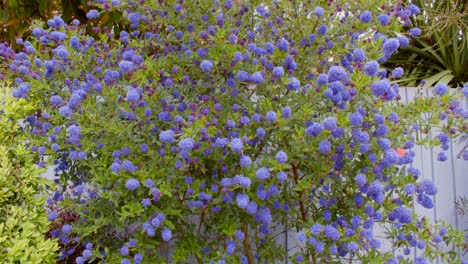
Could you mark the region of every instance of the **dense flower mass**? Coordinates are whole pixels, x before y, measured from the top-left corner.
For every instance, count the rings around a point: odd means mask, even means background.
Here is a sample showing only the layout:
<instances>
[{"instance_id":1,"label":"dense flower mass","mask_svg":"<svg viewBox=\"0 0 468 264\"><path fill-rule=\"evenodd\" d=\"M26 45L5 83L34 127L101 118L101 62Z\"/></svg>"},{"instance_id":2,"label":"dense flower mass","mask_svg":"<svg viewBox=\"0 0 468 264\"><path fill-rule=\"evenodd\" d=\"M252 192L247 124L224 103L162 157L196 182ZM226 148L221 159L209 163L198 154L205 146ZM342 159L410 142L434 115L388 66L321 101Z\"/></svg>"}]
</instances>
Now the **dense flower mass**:
<instances>
[{"instance_id":1,"label":"dense flower mass","mask_svg":"<svg viewBox=\"0 0 468 264\"><path fill-rule=\"evenodd\" d=\"M417 28L404 32L403 24L421 11L414 5L388 0L379 5L342 5L336 0L326 4L316 1L261 1L256 5L248 1L132 1L101 0L89 2L88 25L66 24L59 18L51 19L44 28L35 27L29 40L18 41L21 50L16 52L5 44L0 44L2 71L0 75L12 89L12 96L19 102L32 102L23 126L29 138L24 146L36 154L37 166L53 165L57 177L56 186L49 186L54 193L49 199L51 234L61 245L60 260L71 262L162 263L161 251L171 246L171 261L175 263L251 263L283 261L285 249L275 241L274 225L281 223L298 231L298 249L289 255L288 263L336 263L351 259L365 263L394 263L405 258L404 249L417 247L445 259L464 245L452 239L458 233L454 230L439 232L442 228L412 213L412 204L432 209L437 187L412 165L416 157L415 146L427 142L442 146L436 157L441 162L446 160L451 137L465 132L467 112L459 101L468 91L449 93L447 84L437 83L433 91L435 96L404 104L396 80L403 76L404 68L385 69L379 65L409 43L409 37L420 35ZM396 250L382 255L383 242L372 230L383 223L390 231L386 236ZM122 24L108 27L105 19L123 15ZM446 243L454 248L448 253L433 243ZM77 220L65 222L63 212L72 212ZM431 127L440 130L432 140L426 140ZM421 111L437 113L428 119L418 116ZM83 34L87 25L92 27L95 36Z\"/></svg>"}]
</instances>

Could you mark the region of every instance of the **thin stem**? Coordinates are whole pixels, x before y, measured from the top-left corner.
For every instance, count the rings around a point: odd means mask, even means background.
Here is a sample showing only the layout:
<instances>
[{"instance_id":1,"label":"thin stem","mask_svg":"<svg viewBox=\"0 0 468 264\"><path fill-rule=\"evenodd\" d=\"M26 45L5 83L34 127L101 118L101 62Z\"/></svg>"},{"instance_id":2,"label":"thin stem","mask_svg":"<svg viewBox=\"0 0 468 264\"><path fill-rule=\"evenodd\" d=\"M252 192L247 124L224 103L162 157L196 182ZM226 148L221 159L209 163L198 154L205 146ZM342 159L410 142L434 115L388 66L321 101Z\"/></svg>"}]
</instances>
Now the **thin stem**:
<instances>
[{"instance_id":1,"label":"thin stem","mask_svg":"<svg viewBox=\"0 0 468 264\"><path fill-rule=\"evenodd\" d=\"M254 257L252 253L250 245L250 241L248 231L248 225L244 225L243 227L244 237L243 246L244 244L244 250L249 264L254 264Z\"/></svg>"},{"instance_id":2,"label":"thin stem","mask_svg":"<svg viewBox=\"0 0 468 264\"><path fill-rule=\"evenodd\" d=\"M298 190L299 199L299 203L302 220L305 222L307 221L307 213L304 205L303 198L303 190L299 191ZM291 164L293 171L293 179L295 184L296 184L297 186L299 177L298 168L298 164L292 163Z\"/></svg>"}]
</instances>

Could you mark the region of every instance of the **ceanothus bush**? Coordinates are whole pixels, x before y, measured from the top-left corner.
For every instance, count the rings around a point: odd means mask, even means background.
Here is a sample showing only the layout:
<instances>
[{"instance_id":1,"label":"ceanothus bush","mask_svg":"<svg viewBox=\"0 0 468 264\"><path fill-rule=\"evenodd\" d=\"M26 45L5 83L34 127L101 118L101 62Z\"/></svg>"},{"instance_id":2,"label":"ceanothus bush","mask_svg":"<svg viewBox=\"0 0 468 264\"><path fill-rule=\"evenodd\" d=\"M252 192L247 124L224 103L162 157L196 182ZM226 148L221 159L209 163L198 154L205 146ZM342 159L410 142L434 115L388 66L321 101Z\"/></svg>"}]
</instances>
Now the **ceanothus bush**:
<instances>
[{"instance_id":1,"label":"ceanothus bush","mask_svg":"<svg viewBox=\"0 0 468 264\"><path fill-rule=\"evenodd\" d=\"M284 260L286 250L271 231L272 225L281 223L297 233L301 248L287 258L294 263L339 263L343 260L371 263L409 263L410 257L383 251L381 238L374 235L373 227L387 227L386 240L406 253L413 245L424 249L424 256L415 261L419 263L438 257L454 262L466 238L452 228L434 224L412 213L413 201L431 209L437 189L432 182L420 181L420 171L410 165L415 157L414 146L423 144L448 148L450 138L466 132L467 111L462 109L459 89L449 94L446 84L438 83L432 97L421 96L407 105L401 102L398 85L393 81L402 76L403 69L383 69L380 64L418 33L420 29L402 30L416 10L414 6L391 0L359 2L347 1L192 1L174 0L120 1L98 0L86 16L98 37L83 36L84 28L77 23L48 27L36 24L30 39L23 42L23 50L16 53L5 44L0 46L4 79L12 80L13 96L33 102L36 109L25 119L25 128L29 134L28 147L36 153L38 166L54 165L57 178L49 204L55 211L50 212L50 221L59 221L58 212L68 210L80 216L51 234L61 240L60 260L69 259L71 243L84 251L72 262L101 261L109 263L156 263L165 261L161 252L169 252L174 263L251 263ZM127 31L102 28L96 18L113 14L120 9L125 15ZM438 129L437 141L426 136L431 129ZM420 113L434 113L428 120Z\"/></svg>"}]
</instances>

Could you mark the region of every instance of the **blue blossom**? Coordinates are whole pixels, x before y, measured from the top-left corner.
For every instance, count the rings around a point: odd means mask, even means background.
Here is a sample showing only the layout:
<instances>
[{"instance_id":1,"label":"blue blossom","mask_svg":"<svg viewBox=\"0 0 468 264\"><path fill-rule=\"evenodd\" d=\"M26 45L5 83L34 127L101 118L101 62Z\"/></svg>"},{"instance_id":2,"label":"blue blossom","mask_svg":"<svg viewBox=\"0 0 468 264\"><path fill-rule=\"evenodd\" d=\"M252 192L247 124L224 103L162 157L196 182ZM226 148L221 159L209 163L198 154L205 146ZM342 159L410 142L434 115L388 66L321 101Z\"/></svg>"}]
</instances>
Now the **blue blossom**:
<instances>
[{"instance_id":1,"label":"blue blossom","mask_svg":"<svg viewBox=\"0 0 468 264\"><path fill-rule=\"evenodd\" d=\"M267 208L269 207L262 207L262 208L258 210L256 215L255 216L255 221L261 223L267 224L272 222L272 216L270 210Z\"/></svg>"},{"instance_id":2,"label":"blue blossom","mask_svg":"<svg viewBox=\"0 0 468 264\"><path fill-rule=\"evenodd\" d=\"M366 183L366 177L365 175L360 173L355 176L355 181L358 186L362 188Z\"/></svg>"},{"instance_id":3,"label":"blue blossom","mask_svg":"<svg viewBox=\"0 0 468 264\"><path fill-rule=\"evenodd\" d=\"M149 188L151 188L155 186L155 184L153 180L149 179L145 181L145 186Z\"/></svg>"},{"instance_id":4,"label":"blue blossom","mask_svg":"<svg viewBox=\"0 0 468 264\"><path fill-rule=\"evenodd\" d=\"M363 122L363 118L361 114L358 112L356 112L354 113L349 116L349 120L352 126L361 126Z\"/></svg>"},{"instance_id":5,"label":"blue blossom","mask_svg":"<svg viewBox=\"0 0 468 264\"><path fill-rule=\"evenodd\" d=\"M125 246L122 246L119 250L120 254L123 256L127 256L129 253L129 249L128 247L124 245Z\"/></svg>"},{"instance_id":6,"label":"blue blossom","mask_svg":"<svg viewBox=\"0 0 468 264\"><path fill-rule=\"evenodd\" d=\"M319 26L317 30L317 33L320 35L325 35L327 32L327 26L323 24Z\"/></svg>"},{"instance_id":7,"label":"blue blossom","mask_svg":"<svg viewBox=\"0 0 468 264\"><path fill-rule=\"evenodd\" d=\"M243 233L241 230L235 230L235 238L240 241L243 241L245 237L244 231Z\"/></svg>"},{"instance_id":8,"label":"blue blossom","mask_svg":"<svg viewBox=\"0 0 468 264\"><path fill-rule=\"evenodd\" d=\"M384 156L384 161L389 163L390 164L396 164L399 160L399 156L397 152L393 149L391 148L387 150L386 149Z\"/></svg>"},{"instance_id":9,"label":"blue blossom","mask_svg":"<svg viewBox=\"0 0 468 264\"><path fill-rule=\"evenodd\" d=\"M431 195L435 195L438 191L437 187L435 185L431 180L427 179L424 179L420 185L420 190L425 193Z\"/></svg>"},{"instance_id":10,"label":"blue blossom","mask_svg":"<svg viewBox=\"0 0 468 264\"><path fill-rule=\"evenodd\" d=\"M62 226L62 232L66 234L69 234L70 233L72 229L72 225L68 224L66 224Z\"/></svg>"},{"instance_id":11,"label":"blue blossom","mask_svg":"<svg viewBox=\"0 0 468 264\"><path fill-rule=\"evenodd\" d=\"M122 167L125 171L129 172L132 172L137 170L137 168L131 161L126 160L122 163Z\"/></svg>"},{"instance_id":12,"label":"blue blossom","mask_svg":"<svg viewBox=\"0 0 468 264\"><path fill-rule=\"evenodd\" d=\"M127 101L132 102L137 102L139 100L140 96L137 90L138 89L135 89L131 87L129 87L127 93L126 97Z\"/></svg>"},{"instance_id":13,"label":"blue blossom","mask_svg":"<svg viewBox=\"0 0 468 264\"><path fill-rule=\"evenodd\" d=\"M404 72L403 68L399 67L395 68L391 73L391 76L396 79L397 79L401 78Z\"/></svg>"},{"instance_id":14,"label":"blue blossom","mask_svg":"<svg viewBox=\"0 0 468 264\"><path fill-rule=\"evenodd\" d=\"M141 200L141 204L145 207L147 207L151 206L151 199L147 198Z\"/></svg>"},{"instance_id":15,"label":"blue blossom","mask_svg":"<svg viewBox=\"0 0 468 264\"><path fill-rule=\"evenodd\" d=\"M171 130L168 130L164 131L159 134L159 138L162 142L171 143L175 141L175 135L173 131Z\"/></svg>"},{"instance_id":16,"label":"blue blossom","mask_svg":"<svg viewBox=\"0 0 468 264\"><path fill-rule=\"evenodd\" d=\"M345 68L344 68L340 66L331 66L328 73L328 81L330 82L341 81L345 82L349 80L349 76L348 73Z\"/></svg>"},{"instance_id":17,"label":"blue blossom","mask_svg":"<svg viewBox=\"0 0 468 264\"><path fill-rule=\"evenodd\" d=\"M299 80L297 78L293 77L292 77L288 79L289 81L287 85L287 89L289 90L293 90L294 91L298 89L299 89L300 85L301 85Z\"/></svg>"},{"instance_id":18,"label":"blue blossom","mask_svg":"<svg viewBox=\"0 0 468 264\"><path fill-rule=\"evenodd\" d=\"M414 3L410 3L406 8L411 11L411 14L414 15L418 15L420 12L420 8L416 5Z\"/></svg>"},{"instance_id":19,"label":"blue blossom","mask_svg":"<svg viewBox=\"0 0 468 264\"><path fill-rule=\"evenodd\" d=\"M317 223L313 225L310 230L311 233L316 236L320 234L322 231L322 226L319 224Z\"/></svg>"},{"instance_id":20,"label":"blue blossom","mask_svg":"<svg viewBox=\"0 0 468 264\"><path fill-rule=\"evenodd\" d=\"M306 129L306 133L311 136L317 136L321 134L323 130L324 129L322 124L317 122L315 123L314 123Z\"/></svg>"},{"instance_id":21,"label":"blue blossom","mask_svg":"<svg viewBox=\"0 0 468 264\"><path fill-rule=\"evenodd\" d=\"M383 96L391 87L391 86L390 82L386 79L382 80L377 81L370 85L371 91L373 95L379 97L379 96Z\"/></svg>"},{"instance_id":22,"label":"blue blossom","mask_svg":"<svg viewBox=\"0 0 468 264\"><path fill-rule=\"evenodd\" d=\"M99 12L97 10L93 9L91 10L89 10L87 14L86 15L86 16L89 20L98 18L99 16Z\"/></svg>"},{"instance_id":23,"label":"blue blossom","mask_svg":"<svg viewBox=\"0 0 468 264\"><path fill-rule=\"evenodd\" d=\"M441 151L443 152L439 152L437 156L437 160L441 161L442 162L446 161L447 160L447 156L446 156L445 152Z\"/></svg>"},{"instance_id":24,"label":"blue blossom","mask_svg":"<svg viewBox=\"0 0 468 264\"><path fill-rule=\"evenodd\" d=\"M162 217L165 215L159 214L151 220L151 225L156 228L160 227L162 223L165 218L166 217Z\"/></svg>"},{"instance_id":25,"label":"blue blossom","mask_svg":"<svg viewBox=\"0 0 468 264\"><path fill-rule=\"evenodd\" d=\"M281 110L281 116L286 119L289 119L291 116L291 107L287 106L285 107Z\"/></svg>"},{"instance_id":26,"label":"blue blossom","mask_svg":"<svg viewBox=\"0 0 468 264\"><path fill-rule=\"evenodd\" d=\"M389 139L383 138L384 139L379 139L378 138L377 143L381 149L385 151L391 148L391 141Z\"/></svg>"},{"instance_id":27,"label":"blue blossom","mask_svg":"<svg viewBox=\"0 0 468 264\"><path fill-rule=\"evenodd\" d=\"M365 56L365 54L363 50L361 49L354 49L353 51L354 61L357 62L361 63L364 62Z\"/></svg>"},{"instance_id":28,"label":"blue blossom","mask_svg":"<svg viewBox=\"0 0 468 264\"><path fill-rule=\"evenodd\" d=\"M200 64L200 69L201 67L202 71L206 72L210 72L213 66L213 63L211 61L207 60L203 60Z\"/></svg>"},{"instance_id":29,"label":"blue blossom","mask_svg":"<svg viewBox=\"0 0 468 264\"><path fill-rule=\"evenodd\" d=\"M264 82L264 78L261 72L256 72L251 75L250 80L256 84L260 84Z\"/></svg>"},{"instance_id":30,"label":"blue blossom","mask_svg":"<svg viewBox=\"0 0 468 264\"><path fill-rule=\"evenodd\" d=\"M322 7L318 6L314 8L314 15L320 18L324 15L325 10Z\"/></svg>"},{"instance_id":31,"label":"blue blossom","mask_svg":"<svg viewBox=\"0 0 468 264\"><path fill-rule=\"evenodd\" d=\"M232 256L236 247L236 243L232 240L228 240L226 243L226 252L228 256Z\"/></svg>"},{"instance_id":32,"label":"blue blossom","mask_svg":"<svg viewBox=\"0 0 468 264\"><path fill-rule=\"evenodd\" d=\"M250 178L242 176L243 175L236 175L233 180L236 184L240 185L244 188L249 188L251 184L251 182Z\"/></svg>"},{"instance_id":33,"label":"blue blossom","mask_svg":"<svg viewBox=\"0 0 468 264\"><path fill-rule=\"evenodd\" d=\"M66 49L65 47L61 46L60 46L56 49L55 50L56 54L59 58L66 59L68 58L69 54L69 53Z\"/></svg>"},{"instance_id":34,"label":"blue blossom","mask_svg":"<svg viewBox=\"0 0 468 264\"><path fill-rule=\"evenodd\" d=\"M259 185L259 186L256 191L257 198L261 200L263 200L267 199L267 195L268 195L267 191L263 189L263 185Z\"/></svg>"},{"instance_id":35,"label":"blue blossom","mask_svg":"<svg viewBox=\"0 0 468 264\"><path fill-rule=\"evenodd\" d=\"M229 140L230 139L224 138L217 138L215 142L216 146L223 148L230 143Z\"/></svg>"},{"instance_id":36,"label":"blue blossom","mask_svg":"<svg viewBox=\"0 0 468 264\"><path fill-rule=\"evenodd\" d=\"M445 95L448 90L448 86L444 83L442 82L438 82L435 86L433 91L434 91L435 94L441 96Z\"/></svg>"},{"instance_id":37,"label":"blue blossom","mask_svg":"<svg viewBox=\"0 0 468 264\"><path fill-rule=\"evenodd\" d=\"M333 241L335 241L339 240L340 236L340 234L338 230L334 227L330 225L326 225L323 230L325 236L326 236Z\"/></svg>"},{"instance_id":38,"label":"blue blossom","mask_svg":"<svg viewBox=\"0 0 468 264\"><path fill-rule=\"evenodd\" d=\"M275 122L277 118L277 116L275 112L271 111L267 112L266 116L266 120L269 122Z\"/></svg>"},{"instance_id":39,"label":"blue blossom","mask_svg":"<svg viewBox=\"0 0 468 264\"><path fill-rule=\"evenodd\" d=\"M252 161L250 157L246 155L242 155L240 159L240 163L242 167L249 167L252 163Z\"/></svg>"},{"instance_id":40,"label":"blue blossom","mask_svg":"<svg viewBox=\"0 0 468 264\"><path fill-rule=\"evenodd\" d=\"M413 37L417 37L420 36L421 32L421 30L419 28L415 27L416 28L411 28L409 31L409 36Z\"/></svg>"},{"instance_id":41,"label":"blue blossom","mask_svg":"<svg viewBox=\"0 0 468 264\"><path fill-rule=\"evenodd\" d=\"M317 79L317 84L320 86L326 85L328 82L328 76L327 74L323 74L323 73L319 75Z\"/></svg>"},{"instance_id":42,"label":"blue blossom","mask_svg":"<svg viewBox=\"0 0 468 264\"><path fill-rule=\"evenodd\" d=\"M254 201L250 201L247 206L246 209L246 211L247 213L252 215L256 213L258 208L258 206Z\"/></svg>"},{"instance_id":43,"label":"blue blossom","mask_svg":"<svg viewBox=\"0 0 468 264\"><path fill-rule=\"evenodd\" d=\"M259 180L265 180L269 178L270 177L270 173L268 168L264 167L260 168L256 171L256 178Z\"/></svg>"},{"instance_id":44,"label":"blue blossom","mask_svg":"<svg viewBox=\"0 0 468 264\"><path fill-rule=\"evenodd\" d=\"M187 151L188 151L194 148L195 144L194 140L191 138L184 138L179 142L179 146L182 150Z\"/></svg>"},{"instance_id":45,"label":"blue blossom","mask_svg":"<svg viewBox=\"0 0 468 264\"><path fill-rule=\"evenodd\" d=\"M364 23L370 23L372 19L372 13L370 11L366 10L367 11L362 12L360 16L359 17L360 20Z\"/></svg>"},{"instance_id":46,"label":"blue blossom","mask_svg":"<svg viewBox=\"0 0 468 264\"><path fill-rule=\"evenodd\" d=\"M398 49L399 45L400 45L398 40L394 38L388 38L383 44L383 50L385 55L389 57L391 55Z\"/></svg>"},{"instance_id":47,"label":"blue blossom","mask_svg":"<svg viewBox=\"0 0 468 264\"><path fill-rule=\"evenodd\" d=\"M245 71L242 71L242 70L238 72L236 76L239 81L244 82L248 81L250 78L250 74Z\"/></svg>"},{"instance_id":48,"label":"blue blossom","mask_svg":"<svg viewBox=\"0 0 468 264\"><path fill-rule=\"evenodd\" d=\"M279 41L277 45L278 49L281 51L288 51L289 47L289 42L287 40L283 39Z\"/></svg>"},{"instance_id":49,"label":"blue blossom","mask_svg":"<svg viewBox=\"0 0 468 264\"><path fill-rule=\"evenodd\" d=\"M397 113L393 112L388 116L388 120L389 120L395 123L399 122L399 117Z\"/></svg>"},{"instance_id":50,"label":"blue blossom","mask_svg":"<svg viewBox=\"0 0 468 264\"><path fill-rule=\"evenodd\" d=\"M323 120L323 127L328 130L331 131L337 128L337 119L334 117L328 117Z\"/></svg>"},{"instance_id":51,"label":"blue blossom","mask_svg":"<svg viewBox=\"0 0 468 264\"><path fill-rule=\"evenodd\" d=\"M382 189L383 191L383 186L381 182L377 180L375 180L369 185L367 193L369 197L370 197L378 203L384 202L383 201L383 196Z\"/></svg>"},{"instance_id":52,"label":"blue blossom","mask_svg":"<svg viewBox=\"0 0 468 264\"><path fill-rule=\"evenodd\" d=\"M442 236L441 236L438 234L434 234L432 240L433 241L436 243L441 243L443 240Z\"/></svg>"},{"instance_id":53,"label":"blue blossom","mask_svg":"<svg viewBox=\"0 0 468 264\"><path fill-rule=\"evenodd\" d=\"M126 181L126 188L132 191L133 191L140 187L140 184L138 180L134 178L131 178Z\"/></svg>"},{"instance_id":54,"label":"blue blossom","mask_svg":"<svg viewBox=\"0 0 468 264\"><path fill-rule=\"evenodd\" d=\"M161 235L163 239L163 241L167 241L171 240L172 236L172 233L170 229L166 228L165 228L161 231Z\"/></svg>"},{"instance_id":55,"label":"blue blossom","mask_svg":"<svg viewBox=\"0 0 468 264\"><path fill-rule=\"evenodd\" d=\"M141 17L141 14L137 12L133 12L135 13L130 13L128 16L128 18L131 24L136 25L134 24L138 24Z\"/></svg>"},{"instance_id":56,"label":"blue blossom","mask_svg":"<svg viewBox=\"0 0 468 264\"><path fill-rule=\"evenodd\" d=\"M260 127L261 128L257 128L256 133L257 137L262 138L264 138L265 134L265 130L264 129Z\"/></svg>"},{"instance_id":57,"label":"blue blossom","mask_svg":"<svg viewBox=\"0 0 468 264\"><path fill-rule=\"evenodd\" d=\"M328 140L324 140L320 142L319 147L319 152L325 154L330 152L331 150L331 144Z\"/></svg>"},{"instance_id":58,"label":"blue blossom","mask_svg":"<svg viewBox=\"0 0 468 264\"><path fill-rule=\"evenodd\" d=\"M380 248L381 244L381 242L377 239L371 239L370 244L371 247L374 248Z\"/></svg>"},{"instance_id":59,"label":"blue blossom","mask_svg":"<svg viewBox=\"0 0 468 264\"><path fill-rule=\"evenodd\" d=\"M284 70L282 66L278 66L273 69L272 73L275 78L282 78L284 75Z\"/></svg>"},{"instance_id":60,"label":"blue blossom","mask_svg":"<svg viewBox=\"0 0 468 264\"><path fill-rule=\"evenodd\" d=\"M112 172L117 173L119 173L121 170L121 165L118 163L114 163L116 162L112 163L111 168Z\"/></svg>"},{"instance_id":61,"label":"blue blossom","mask_svg":"<svg viewBox=\"0 0 468 264\"><path fill-rule=\"evenodd\" d=\"M286 180L287 178L287 174L283 171L279 171L277 175L278 181L282 182Z\"/></svg>"},{"instance_id":62,"label":"blue blossom","mask_svg":"<svg viewBox=\"0 0 468 264\"><path fill-rule=\"evenodd\" d=\"M358 249L358 244L356 242L352 241L348 243L347 247L350 252L356 252Z\"/></svg>"},{"instance_id":63,"label":"blue blossom","mask_svg":"<svg viewBox=\"0 0 468 264\"><path fill-rule=\"evenodd\" d=\"M400 46L405 47L403 46L408 46L409 44L409 40L406 36L400 35L399 37L398 35L398 40L400 44Z\"/></svg>"},{"instance_id":64,"label":"blue blossom","mask_svg":"<svg viewBox=\"0 0 468 264\"><path fill-rule=\"evenodd\" d=\"M143 255L140 253L136 253L134 256L134 262L135 264L139 264L141 263L143 259Z\"/></svg>"},{"instance_id":65,"label":"blue blossom","mask_svg":"<svg viewBox=\"0 0 468 264\"><path fill-rule=\"evenodd\" d=\"M278 163L286 163L287 161L287 154L285 152L281 151L279 151L276 155L276 159Z\"/></svg>"},{"instance_id":66,"label":"blue blossom","mask_svg":"<svg viewBox=\"0 0 468 264\"><path fill-rule=\"evenodd\" d=\"M86 249L84 250L83 251L83 257L84 259L88 259L91 258L92 255L91 250L87 249Z\"/></svg>"},{"instance_id":67,"label":"blue blossom","mask_svg":"<svg viewBox=\"0 0 468 264\"><path fill-rule=\"evenodd\" d=\"M414 264L426 264L428 263L426 259L423 257L416 257L414 261Z\"/></svg>"},{"instance_id":68,"label":"blue blossom","mask_svg":"<svg viewBox=\"0 0 468 264\"><path fill-rule=\"evenodd\" d=\"M384 26L388 25L390 19L389 15L385 14L381 14L377 16L377 19L382 26Z\"/></svg>"},{"instance_id":69,"label":"blue blossom","mask_svg":"<svg viewBox=\"0 0 468 264\"><path fill-rule=\"evenodd\" d=\"M233 152L237 152L237 153L242 151L243 147L243 143L241 139L237 138L235 138L231 140L230 147Z\"/></svg>"},{"instance_id":70,"label":"blue blossom","mask_svg":"<svg viewBox=\"0 0 468 264\"><path fill-rule=\"evenodd\" d=\"M53 95L55 96L51 96L50 99L51 104L55 105L56 106L61 104L62 102L62 97L57 95Z\"/></svg>"},{"instance_id":71,"label":"blue blossom","mask_svg":"<svg viewBox=\"0 0 468 264\"><path fill-rule=\"evenodd\" d=\"M412 221L411 211L409 209L401 207L400 207L396 209L399 209L399 219L400 223L407 224L407 223L411 223Z\"/></svg>"},{"instance_id":72,"label":"blue blossom","mask_svg":"<svg viewBox=\"0 0 468 264\"><path fill-rule=\"evenodd\" d=\"M410 195L414 193L416 189L416 187L412 184L406 184L404 187L404 191Z\"/></svg>"},{"instance_id":73,"label":"blue blossom","mask_svg":"<svg viewBox=\"0 0 468 264\"><path fill-rule=\"evenodd\" d=\"M379 68L379 65L377 61L371 60L373 61L369 61L365 64L363 69L365 74L369 76L376 76Z\"/></svg>"},{"instance_id":74,"label":"blue blossom","mask_svg":"<svg viewBox=\"0 0 468 264\"><path fill-rule=\"evenodd\" d=\"M301 242L306 240L307 238L306 234L302 231L301 231L297 233L297 237L298 241L302 241Z\"/></svg>"},{"instance_id":75,"label":"blue blossom","mask_svg":"<svg viewBox=\"0 0 468 264\"><path fill-rule=\"evenodd\" d=\"M352 133L353 134L353 138L356 142L363 143L368 143L370 138L368 133L365 131L360 130L362 129L354 129Z\"/></svg>"},{"instance_id":76,"label":"blue blossom","mask_svg":"<svg viewBox=\"0 0 468 264\"><path fill-rule=\"evenodd\" d=\"M142 153L147 153L149 149L148 145L146 144L140 144L140 149Z\"/></svg>"},{"instance_id":77,"label":"blue blossom","mask_svg":"<svg viewBox=\"0 0 468 264\"><path fill-rule=\"evenodd\" d=\"M247 194L239 193L236 197L236 202L239 208L245 209L247 207L249 200L249 196Z\"/></svg>"},{"instance_id":78,"label":"blue blossom","mask_svg":"<svg viewBox=\"0 0 468 264\"><path fill-rule=\"evenodd\" d=\"M80 136L81 134L81 127L74 124L70 126L67 129L68 134L71 136Z\"/></svg>"}]
</instances>

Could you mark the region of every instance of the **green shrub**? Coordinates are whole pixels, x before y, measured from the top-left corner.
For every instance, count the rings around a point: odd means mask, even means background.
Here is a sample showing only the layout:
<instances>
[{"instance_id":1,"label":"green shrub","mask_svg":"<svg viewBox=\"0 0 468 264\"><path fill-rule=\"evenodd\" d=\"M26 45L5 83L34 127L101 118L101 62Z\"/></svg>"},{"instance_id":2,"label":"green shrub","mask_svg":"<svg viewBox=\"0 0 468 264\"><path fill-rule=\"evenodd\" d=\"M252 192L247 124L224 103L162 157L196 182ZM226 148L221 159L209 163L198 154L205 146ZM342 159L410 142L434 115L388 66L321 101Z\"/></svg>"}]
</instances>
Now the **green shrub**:
<instances>
[{"instance_id":1,"label":"green shrub","mask_svg":"<svg viewBox=\"0 0 468 264\"><path fill-rule=\"evenodd\" d=\"M51 263L55 262L58 247L56 241L45 238L44 234L48 229L47 213L44 208L45 201L41 195L41 189L46 186L47 180L39 177L43 170L34 166L33 154L24 144L18 122L24 110L33 106L24 100L11 100L8 91L0 93L0 101L3 111L0 116L0 244L0 262L5 263ZM2 86L2 91L6 90Z\"/></svg>"}]
</instances>

